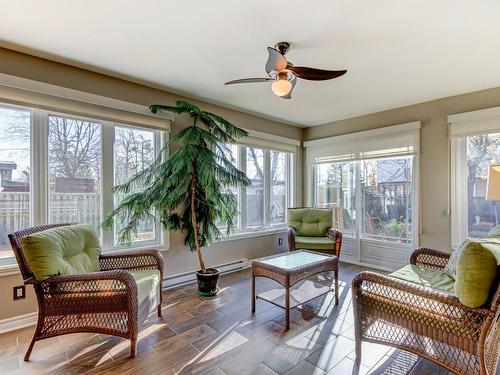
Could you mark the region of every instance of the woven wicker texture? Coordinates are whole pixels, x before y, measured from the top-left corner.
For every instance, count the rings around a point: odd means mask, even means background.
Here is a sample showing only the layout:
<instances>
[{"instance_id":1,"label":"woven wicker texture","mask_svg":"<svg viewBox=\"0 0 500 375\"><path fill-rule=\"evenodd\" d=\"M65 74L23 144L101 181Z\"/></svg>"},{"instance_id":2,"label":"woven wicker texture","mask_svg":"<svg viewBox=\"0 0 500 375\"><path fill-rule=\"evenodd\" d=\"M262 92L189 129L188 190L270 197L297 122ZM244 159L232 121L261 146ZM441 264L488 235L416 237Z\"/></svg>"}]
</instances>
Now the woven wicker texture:
<instances>
[{"instance_id":1,"label":"woven wicker texture","mask_svg":"<svg viewBox=\"0 0 500 375\"><path fill-rule=\"evenodd\" d=\"M30 228L8 235L25 283L33 285L37 297L38 307L38 321L34 336L24 359L28 360L35 342L46 338L70 333L91 332L120 336L131 340L131 357L135 356L138 330L151 311L156 307L159 315L161 314L161 292L160 288L138 305L136 281L127 270L150 269L159 269L161 281L163 277L163 259L157 250L130 251L104 254L100 256L101 271L87 274L64 276L53 276L46 280L39 281L34 278L25 260L20 242L22 237L48 229L71 224L56 224Z\"/></svg>"},{"instance_id":2,"label":"woven wicker texture","mask_svg":"<svg viewBox=\"0 0 500 375\"><path fill-rule=\"evenodd\" d=\"M483 355L485 337L495 311L498 309L498 288L491 303L485 307L473 309L462 305L455 296L375 273L371 272L362 272L355 277L352 283L355 320L356 347L357 355L361 355L361 340L384 343L410 351L441 365L456 374L485 374ZM450 255L435 250L422 248L414 251L411 257L411 264L434 269L443 270Z\"/></svg>"}]
</instances>

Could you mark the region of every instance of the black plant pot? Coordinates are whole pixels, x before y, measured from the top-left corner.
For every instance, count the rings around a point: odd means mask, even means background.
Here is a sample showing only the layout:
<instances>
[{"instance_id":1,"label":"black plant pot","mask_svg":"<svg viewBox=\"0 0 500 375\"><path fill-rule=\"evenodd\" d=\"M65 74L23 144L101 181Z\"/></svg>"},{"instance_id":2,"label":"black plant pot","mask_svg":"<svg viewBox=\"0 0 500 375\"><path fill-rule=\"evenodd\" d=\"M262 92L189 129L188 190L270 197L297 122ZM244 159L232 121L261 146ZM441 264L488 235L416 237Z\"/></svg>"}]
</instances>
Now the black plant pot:
<instances>
[{"instance_id":1,"label":"black plant pot","mask_svg":"<svg viewBox=\"0 0 500 375\"><path fill-rule=\"evenodd\" d=\"M220 272L220 270L215 268L208 268L203 274L201 270L196 272L198 283L198 293L203 296L213 296L217 294L219 289L218 288L218 283Z\"/></svg>"}]
</instances>

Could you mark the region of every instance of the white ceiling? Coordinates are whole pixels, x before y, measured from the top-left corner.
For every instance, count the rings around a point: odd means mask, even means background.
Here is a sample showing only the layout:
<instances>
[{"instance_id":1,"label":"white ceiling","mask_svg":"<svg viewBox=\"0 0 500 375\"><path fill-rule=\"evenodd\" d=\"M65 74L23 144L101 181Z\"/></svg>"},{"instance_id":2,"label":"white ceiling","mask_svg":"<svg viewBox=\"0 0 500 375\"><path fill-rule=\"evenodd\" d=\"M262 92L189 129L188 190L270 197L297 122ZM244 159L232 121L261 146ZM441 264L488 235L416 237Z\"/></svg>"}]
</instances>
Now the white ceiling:
<instances>
[{"instance_id":1,"label":"white ceiling","mask_svg":"<svg viewBox=\"0 0 500 375\"><path fill-rule=\"evenodd\" d=\"M304 126L310 126L335 120L500 85L500 0L426 0L321 0L307 1L163 0L43 0L0 0L0 45L16 45L61 59L149 82L183 94ZM223 82L237 78L265 76L266 48L282 40L291 42L292 49L287 58L295 64L328 69L348 69L348 74L335 80L320 82L299 80L291 101L283 100L273 95L269 83L223 86Z\"/></svg>"}]
</instances>

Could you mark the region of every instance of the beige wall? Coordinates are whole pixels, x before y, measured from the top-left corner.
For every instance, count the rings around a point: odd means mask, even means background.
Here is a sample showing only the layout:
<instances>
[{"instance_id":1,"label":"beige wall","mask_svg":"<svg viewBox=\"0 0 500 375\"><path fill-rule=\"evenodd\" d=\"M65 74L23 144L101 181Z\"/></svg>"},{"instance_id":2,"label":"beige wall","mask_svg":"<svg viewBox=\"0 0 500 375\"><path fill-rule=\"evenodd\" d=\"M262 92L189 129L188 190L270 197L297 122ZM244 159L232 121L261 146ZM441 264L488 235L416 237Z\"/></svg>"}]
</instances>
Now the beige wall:
<instances>
[{"instance_id":1,"label":"beige wall","mask_svg":"<svg viewBox=\"0 0 500 375\"><path fill-rule=\"evenodd\" d=\"M422 122L421 137L420 174L420 204L421 230L420 245L450 251L451 234L450 229L450 217L448 211L449 189L448 183L449 179L448 167L449 157L447 115L500 106L500 88L490 89L399 108L321 125L315 127L304 129L304 140L310 140L360 131L419 120Z\"/></svg>"},{"instance_id":2,"label":"beige wall","mask_svg":"<svg viewBox=\"0 0 500 375\"><path fill-rule=\"evenodd\" d=\"M195 101L206 109L219 113L240 126L255 130L277 135L285 134L291 138L309 140L418 120L422 121L422 134L421 138L422 150L420 161L421 225L422 232L421 245L445 249L449 249L450 237L450 218L447 212L448 204L448 160L447 115L491 107L500 106L500 88L496 88L448 98L330 123L307 129L297 128L249 114L201 102ZM183 97L162 90L27 55L0 48L0 73L4 73L144 105L155 103L168 104ZM276 244L276 236L263 236L263 237L217 243L205 250L208 264L219 264L243 258L251 259L275 251L281 251ZM0 309L0 320L10 317L35 311L36 305L32 292L28 289L28 299L16 302L12 301L12 286L22 284L21 276L9 276L0 278L0 294L4 303ZM184 248L181 234L172 233L170 250L165 254L167 275L196 269L196 257ZM298 205L301 205L302 187L306 183L302 178L302 168L298 168L296 177L299 182L298 195ZM188 118L176 118L172 129L174 133L188 124ZM302 155L298 154L298 166L302 165Z\"/></svg>"},{"instance_id":3,"label":"beige wall","mask_svg":"<svg viewBox=\"0 0 500 375\"><path fill-rule=\"evenodd\" d=\"M62 64L5 49L0 48L0 73L8 74L73 89L143 105L158 104L172 104L176 100L185 98L181 96L158 89ZM247 239L226 241L214 244L205 250L207 265L216 265L244 258L250 259L285 250L285 246L277 247L277 235L269 235ZM204 109L218 113L239 126L249 129L277 135L281 135L300 140L302 135L302 129L249 114L194 100L188 99L200 105ZM0 293L3 303L0 309L0 320L14 316L36 311L36 302L30 287L26 300L12 301L12 286L23 284L20 276L0 277ZM195 255L188 251L183 244L182 234L177 233L171 233L170 240L170 249L164 253L166 268L166 276L197 269L197 263ZM172 125L172 133L176 133L183 127L189 124L190 118L186 117L176 117ZM296 181L301 181L300 168ZM298 165L303 165L299 156ZM298 195L300 201L301 194L300 189Z\"/></svg>"}]
</instances>

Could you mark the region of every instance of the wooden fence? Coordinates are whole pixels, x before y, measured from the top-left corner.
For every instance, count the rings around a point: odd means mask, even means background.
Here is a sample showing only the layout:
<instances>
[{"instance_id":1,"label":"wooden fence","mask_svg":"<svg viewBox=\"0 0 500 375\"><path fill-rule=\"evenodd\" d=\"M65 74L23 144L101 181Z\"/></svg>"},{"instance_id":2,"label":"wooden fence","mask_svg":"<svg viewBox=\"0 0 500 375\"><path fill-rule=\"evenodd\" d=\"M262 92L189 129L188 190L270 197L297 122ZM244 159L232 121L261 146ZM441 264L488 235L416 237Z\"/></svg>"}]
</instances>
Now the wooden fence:
<instances>
[{"instance_id":1,"label":"wooden fence","mask_svg":"<svg viewBox=\"0 0 500 375\"><path fill-rule=\"evenodd\" d=\"M98 227L101 221L100 212L100 195L97 193L50 193L49 202L49 223L78 222L86 223L96 228ZM30 192L18 192L12 193L0 192L0 250L10 249L10 245L8 239L8 234L23 228L31 227L30 218Z\"/></svg>"}]
</instances>

